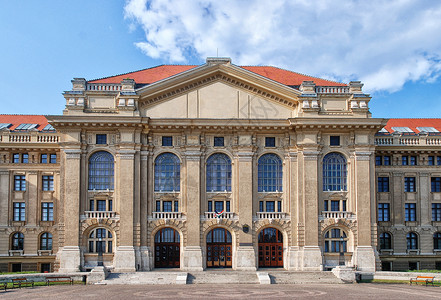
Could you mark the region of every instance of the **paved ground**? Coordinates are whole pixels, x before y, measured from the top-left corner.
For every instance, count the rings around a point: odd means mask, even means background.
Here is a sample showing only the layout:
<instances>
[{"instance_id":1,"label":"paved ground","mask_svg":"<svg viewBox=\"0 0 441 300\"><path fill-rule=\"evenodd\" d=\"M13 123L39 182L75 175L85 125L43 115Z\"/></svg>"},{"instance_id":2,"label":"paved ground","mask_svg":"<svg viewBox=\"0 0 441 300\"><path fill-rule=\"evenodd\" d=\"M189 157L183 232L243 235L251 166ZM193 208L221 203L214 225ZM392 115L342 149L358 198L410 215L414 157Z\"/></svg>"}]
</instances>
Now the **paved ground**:
<instances>
[{"instance_id":1,"label":"paved ground","mask_svg":"<svg viewBox=\"0 0 441 300\"><path fill-rule=\"evenodd\" d=\"M390 284L340 284L336 285L326 284L280 285L250 285L246 284L238 285L205 285L200 285L122 285L91 285L85 286L77 285L71 286L67 285L44 287L25 288L12 290L0 291L0 299L58 299L103 299L107 300L120 299L128 299L133 300L145 298L164 299L243 299L251 300L258 299L311 299L337 299L341 300L352 299L386 299L390 300L397 299L441 299L441 287L410 286L405 284L398 285Z\"/></svg>"}]
</instances>

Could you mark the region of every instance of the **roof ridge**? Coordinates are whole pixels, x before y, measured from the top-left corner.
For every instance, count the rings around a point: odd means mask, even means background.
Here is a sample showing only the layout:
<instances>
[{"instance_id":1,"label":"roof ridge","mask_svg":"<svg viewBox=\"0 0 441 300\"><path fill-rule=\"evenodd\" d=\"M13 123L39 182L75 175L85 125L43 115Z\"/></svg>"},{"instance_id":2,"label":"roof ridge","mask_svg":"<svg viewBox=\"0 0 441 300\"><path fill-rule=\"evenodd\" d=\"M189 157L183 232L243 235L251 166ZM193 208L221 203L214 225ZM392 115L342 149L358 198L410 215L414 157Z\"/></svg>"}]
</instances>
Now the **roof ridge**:
<instances>
[{"instance_id":1,"label":"roof ridge","mask_svg":"<svg viewBox=\"0 0 441 300\"><path fill-rule=\"evenodd\" d=\"M326 79L315 76L310 75L298 72L297 72L283 68L275 66L269 65L264 65L258 66L259 65L255 66L238 66L241 67L270 67L281 70L286 71L292 73L298 74L298 75L310 77L316 79L323 80L327 81L342 84L346 84L346 85L348 84L344 82L340 82L333 80Z\"/></svg>"},{"instance_id":2,"label":"roof ridge","mask_svg":"<svg viewBox=\"0 0 441 300\"><path fill-rule=\"evenodd\" d=\"M100 78L96 78L91 80L87 80L87 82L101 80L114 77L120 76L132 73L136 73L139 72L156 68L164 66L197 66L199 65L194 65L188 64L188 65L170 64L162 64L158 65L141 69L124 73L117 74L115 75L102 77Z\"/></svg>"},{"instance_id":3,"label":"roof ridge","mask_svg":"<svg viewBox=\"0 0 441 300\"><path fill-rule=\"evenodd\" d=\"M45 117L45 115L41 114L0 114L0 116L41 116Z\"/></svg>"}]
</instances>

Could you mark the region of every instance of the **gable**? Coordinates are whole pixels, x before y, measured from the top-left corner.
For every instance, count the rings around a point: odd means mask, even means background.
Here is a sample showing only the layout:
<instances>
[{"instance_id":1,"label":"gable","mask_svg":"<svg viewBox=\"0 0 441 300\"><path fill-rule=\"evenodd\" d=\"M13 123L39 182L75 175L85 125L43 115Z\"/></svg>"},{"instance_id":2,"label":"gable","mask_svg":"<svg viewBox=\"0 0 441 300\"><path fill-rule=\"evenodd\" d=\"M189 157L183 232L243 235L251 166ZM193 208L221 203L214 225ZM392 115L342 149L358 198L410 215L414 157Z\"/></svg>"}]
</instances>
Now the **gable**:
<instances>
[{"instance_id":1,"label":"gable","mask_svg":"<svg viewBox=\"0 0 441 300\"><path fill-rule=\"evenodd\" d=\"M281 104L280 101L272 100L271 96L259 94L240 87L237 87L219 80L204 85L200 85L179 95L172 96L160 101L159 100L142 106L140 110L142 116L153 118L200 118L223 119L239 118L260 119L285 119L294 117L295 111L295 106L291 103Z\"/></svg>"}]
</instances>

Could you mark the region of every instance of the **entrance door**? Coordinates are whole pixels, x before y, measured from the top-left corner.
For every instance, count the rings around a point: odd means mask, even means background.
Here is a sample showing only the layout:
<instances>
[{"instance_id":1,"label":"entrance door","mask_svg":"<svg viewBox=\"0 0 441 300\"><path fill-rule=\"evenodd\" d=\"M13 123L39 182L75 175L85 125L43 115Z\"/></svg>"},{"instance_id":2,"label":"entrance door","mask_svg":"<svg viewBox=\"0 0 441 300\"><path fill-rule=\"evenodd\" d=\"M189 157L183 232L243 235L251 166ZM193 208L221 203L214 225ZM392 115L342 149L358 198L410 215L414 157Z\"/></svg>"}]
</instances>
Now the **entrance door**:
<instances>
[{"instance_id":1,"label":"entrance door","mask_svg":"<svg viewBox=\"0 0 441 300\"><path fill-rule=\"evenodd\" d=\"M232 267L232 240L230 232L225 229L221 228L216 228L208 233L207 238L207 267L211 268L215 268Z\"/></svg>"},{"instance_id":2,"label":"entrance door","mask_svg":"<svg viewBox=\"0 0 441 300\"><path fill-rule=\"evenodd\" d=\"M259 267L283 267L283 240L282 233L278 230L274 228L265 228L260 232L258 237L259 257Z\"/></svg>"},{"instance_id":3,"label":"entrance door","mask_svg":"<svg viewBox=\"0 0 441 300\"><path fill-rule=\"evenodd\" d=\"M158 231L155 236L155 268L180 268L180 240L179 233L175 230L171 228L163 228Z\"/></svg>"}]
</instances>

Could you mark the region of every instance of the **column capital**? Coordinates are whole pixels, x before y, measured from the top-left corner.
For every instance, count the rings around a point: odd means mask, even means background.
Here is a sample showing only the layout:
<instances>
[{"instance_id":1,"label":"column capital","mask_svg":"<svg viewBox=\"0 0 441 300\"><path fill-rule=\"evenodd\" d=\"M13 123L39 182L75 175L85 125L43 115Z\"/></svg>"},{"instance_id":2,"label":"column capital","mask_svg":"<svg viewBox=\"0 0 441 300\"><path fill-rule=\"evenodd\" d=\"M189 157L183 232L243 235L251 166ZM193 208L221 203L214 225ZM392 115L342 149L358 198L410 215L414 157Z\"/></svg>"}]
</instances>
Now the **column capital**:
<instances>
[{"instance_id":1,"label":"column capital","mask_svg":"<svg viewBox=\"0 0 441 300\"><path fill-rule=\"evenodd\" d=\"M126 160L133 160L136 152L136 150L119 150L116 155L121 159Z\"/></svg>"},{"instance_id":2,"label":"column capital","mask_svg":"<svg viewBox=\"0 0 441 300\"><path fill-rule=\"evenodd\" d=\"M364 151L356 151L355 153L355 157L357 161L369 161L370 159L371 154L372 156L372 152Z\"/></svg>"},{"instance_id":3,"label":"column capital","mask_svg":"<svg viewBox=\"0 0 441 300\"><path fill-rule=\"evenodd\" d=\"M79 149L65 149L63 150L66 156L66 159L80 159L82 151Z\"/></svg>"}]
</instances>

